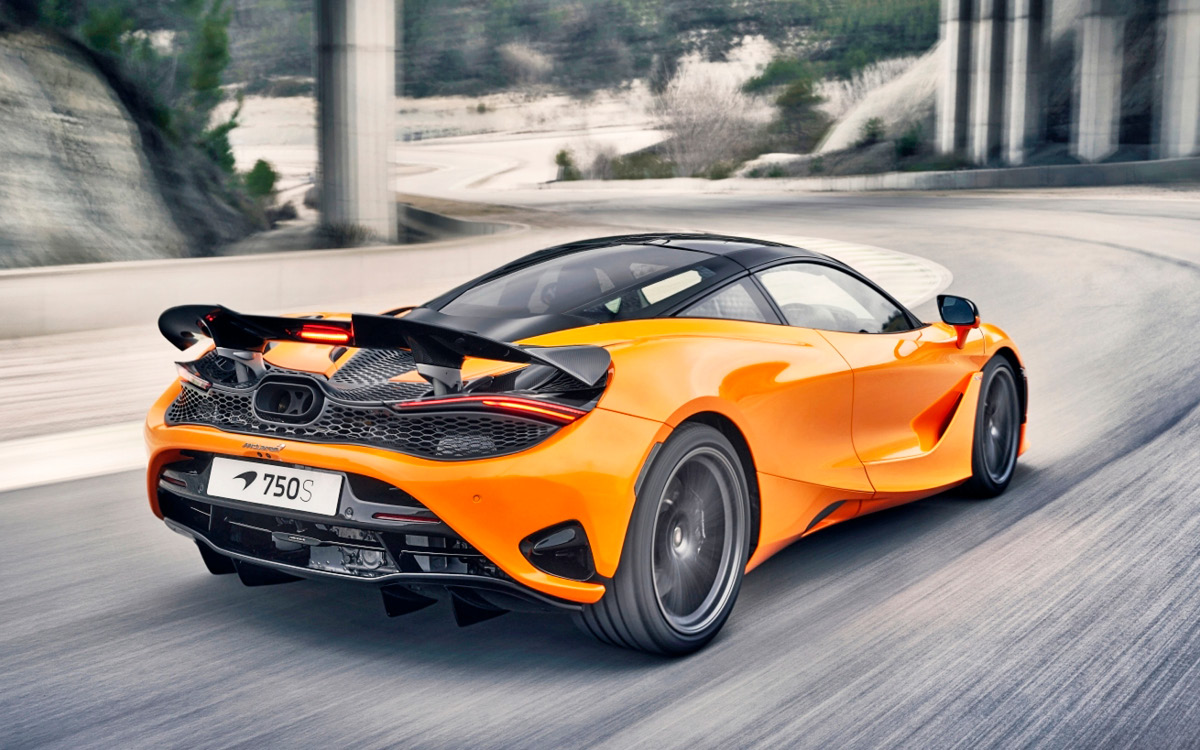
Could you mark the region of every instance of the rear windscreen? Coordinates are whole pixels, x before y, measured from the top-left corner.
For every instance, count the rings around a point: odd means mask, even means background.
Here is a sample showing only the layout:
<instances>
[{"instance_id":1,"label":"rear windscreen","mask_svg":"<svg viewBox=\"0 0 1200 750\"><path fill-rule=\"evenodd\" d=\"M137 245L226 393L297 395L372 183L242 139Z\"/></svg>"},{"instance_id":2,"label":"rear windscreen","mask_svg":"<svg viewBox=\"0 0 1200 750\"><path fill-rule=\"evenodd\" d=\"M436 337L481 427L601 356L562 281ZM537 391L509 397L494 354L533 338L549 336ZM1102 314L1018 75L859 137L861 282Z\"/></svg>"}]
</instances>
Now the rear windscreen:
<instances>
[{"instance_id":1,"label":"rear windscreen","mask_svg":"<svg viewBox=\"0 0 1200 750\"><path fill-rule=\"evenodd\" d=\"M687 292L713 274L711 270L697 265L710 257L706 254L677 248L641 245L631 246L624 245L575 252L549 259L484 282L468 290L441 308L443 313L468 317L518 317L553 314L572 314L600 322L630 317L639 310Z\"/></svg>"}]
</instances>

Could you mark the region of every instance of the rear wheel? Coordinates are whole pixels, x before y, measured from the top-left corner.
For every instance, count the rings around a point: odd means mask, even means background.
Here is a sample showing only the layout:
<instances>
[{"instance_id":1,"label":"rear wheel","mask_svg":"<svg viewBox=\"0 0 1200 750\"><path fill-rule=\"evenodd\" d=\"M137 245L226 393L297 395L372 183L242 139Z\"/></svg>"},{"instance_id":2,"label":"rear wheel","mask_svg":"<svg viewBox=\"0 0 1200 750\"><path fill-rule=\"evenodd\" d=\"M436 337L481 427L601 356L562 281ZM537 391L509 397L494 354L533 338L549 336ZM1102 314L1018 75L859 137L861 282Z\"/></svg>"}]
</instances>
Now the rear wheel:
<instances>
[{"instance_id":1,"label":"rear wheel","mask_svg":"<svg viewBox=\"0 0 1200 750\"><path fill-rule=\"evenodd\" d=\"M578 619L582 628L604 642L653 653L679 655L702 648L716 635L731 612L741 584L750 542L748 483L734 447L718 430L696 423L680 427L665 444L648 471L634 509L617 573L601 601L584 609Z\"/></svg>"},{"instance_id":2,"label":"rear wheel","mask_svg":"<svg viewBox=\"0 0 1200 750\"><path fill-rule=\"evenodd\" d=\"M1002 494L1012 479L1019 449L1021 418L1021 409L1016 376L1010 363L1000 356L990 361L984 369L976 420L972 463L973 475L966 485L967 489L977 496L988 498Z\"/></svg>"}]
</instances>

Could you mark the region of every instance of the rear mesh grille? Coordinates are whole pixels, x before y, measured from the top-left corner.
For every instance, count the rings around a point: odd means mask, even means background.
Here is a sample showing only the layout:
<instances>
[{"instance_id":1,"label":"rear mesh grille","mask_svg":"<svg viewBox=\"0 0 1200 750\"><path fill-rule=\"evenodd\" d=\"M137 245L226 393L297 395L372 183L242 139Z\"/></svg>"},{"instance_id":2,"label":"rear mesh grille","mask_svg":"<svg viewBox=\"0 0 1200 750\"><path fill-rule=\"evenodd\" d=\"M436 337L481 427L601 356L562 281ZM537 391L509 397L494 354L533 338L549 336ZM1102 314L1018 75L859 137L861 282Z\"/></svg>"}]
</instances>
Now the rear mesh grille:
<instances>
[{"instance_id":1,"label":"rear mesh grille","mask_svg":"<svg viewBox=\"0 0 1200 750\"><path fill-rule=\"evenodd\" d=\"M382 448L420 457L443 459L464 459L503 455L526 449L549 437L556 430L554 426L514 416L476 413L445 413L401 415L384 406L340 404L327 400L319 416L308 425L279 425L259 421L252 409L252 394L213 389L203 392L185 386L167 411L166 420L169 425L188 424L210 426L233 432L328 443L349 443Z\"/></svg>"},{"instance_id":2,"label":"rear mesh grille","mask_svg":"<svg viewBox=\"0 0 1200 750\"><path fill-rule=\"evenodd\" d=\"M328 381L331 390L342 400L358 402L392 402L419 398L430 394L430 386L423 382L390 382L389 379L416 369L409 351L359 350ZM194 363L197 372L203 379L237 390L249 390L258 384L256 380L238 383L235 361L214 351L209 352ZM264 363L267 372L282 374L304 374Z\"/></svg>"},{"instance_id":3,"label":"rear mesh grille","mask_svg":"<svg viewBox=\"0 0 1200 750\"><path fill-rule=\"evenodd\" d=\"M419 398L428 394L430 389L427 383L408 382L404 383L389 382L391 378L416 370L411 353L405 350L388 350L362 349L352 355L346 363L337 370L329 380L329 385L348 401L397 401Z\"/></svg>"},{"instance_id":4,"label":"rear mesh grille","mask_svg":"<svg viewBox=\"0 0 1200 750\"><path fill-rule=\"evenodd\" d=\"M351 401L360 402L391 402L415 399L428 395L432 389L425 383L388 382L350 389L338 388L336 383L331 382L331 386L340 398Z\"/></svg>"},{"instance_id":5,"label":"rear mesh grille","mask_svg":"<svg viewBox=\"0 0 1200 750\"><path fill-rule=\"evenodd\" d=\"M558 374L547 382L537 387L537 391L543 393L565 393L574 391L587 390L595 388L564 372Z\"/></svg>"},{"instance_id":6,"label":"rear mesh grille","mask_svg":"<svg viewBox=\"0 0 1200 750\"><path fill-rule=\"evenodd\" d=\"M415 366L411 353L405 350L363 349L354 353L347 362L335 372L330 382L340 387L375 384L414 370Z\"/></svg>"}]
</instances>

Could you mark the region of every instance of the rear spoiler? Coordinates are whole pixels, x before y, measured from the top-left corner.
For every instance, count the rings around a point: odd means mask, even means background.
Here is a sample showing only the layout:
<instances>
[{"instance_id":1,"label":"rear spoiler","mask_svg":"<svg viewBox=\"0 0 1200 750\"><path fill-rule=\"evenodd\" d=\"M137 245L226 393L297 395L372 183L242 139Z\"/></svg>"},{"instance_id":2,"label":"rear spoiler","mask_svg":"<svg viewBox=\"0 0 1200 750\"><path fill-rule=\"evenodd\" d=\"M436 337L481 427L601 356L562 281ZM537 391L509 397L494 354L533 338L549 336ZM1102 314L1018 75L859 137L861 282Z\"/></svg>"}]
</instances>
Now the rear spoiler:
<instances>
[{"instance_id":1,"label":"rear spoiler","mask_svg":"<svg viewBox=\"0 0 1200 750\"><path fill-rule=\"evenodd\" d=\"M607 374L611 361L608 351L601 347L585 345L550 347L520 346L447 325L451 318L429 310L421 310L402 318L369 314L353 314L350 320L245 315L219 305L185 305L169 308L158 319L159 330L168 341L182 351L197 342L199 336L210 338L218 348L262 355L270 341L295 341L374 349L402 349L411 351L419 373L434 385L435 394L459 392L462 388L461 367L467 357L514 363L547 365L589 386L598 384Z\"/></svg>"}]
</instances>

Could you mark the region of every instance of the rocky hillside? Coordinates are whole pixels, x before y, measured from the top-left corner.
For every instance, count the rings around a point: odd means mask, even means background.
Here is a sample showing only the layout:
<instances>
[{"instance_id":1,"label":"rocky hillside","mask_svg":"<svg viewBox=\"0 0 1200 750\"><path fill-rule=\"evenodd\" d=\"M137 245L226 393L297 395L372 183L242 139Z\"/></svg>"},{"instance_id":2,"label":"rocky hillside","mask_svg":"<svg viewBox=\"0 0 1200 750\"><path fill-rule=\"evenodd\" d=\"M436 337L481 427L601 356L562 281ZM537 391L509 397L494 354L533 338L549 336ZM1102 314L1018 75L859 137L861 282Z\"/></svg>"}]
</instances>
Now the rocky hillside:
<instances>
[{"instance_id":1,"label":"rocky hillside","mask_svg":"<svg viewBox=\"0 0 1200 750\"><path fill-rule=\"evenodd\" d=\"M173 159L170 146L139 116L131 116L129 107L86 52L49 34L29 31L0 33L0 193L0 268L83 262L180 257L207 254L214 247L247 234L253 227L243 214L221 202L218 178Z\"/></svg>"}]
</instances>

